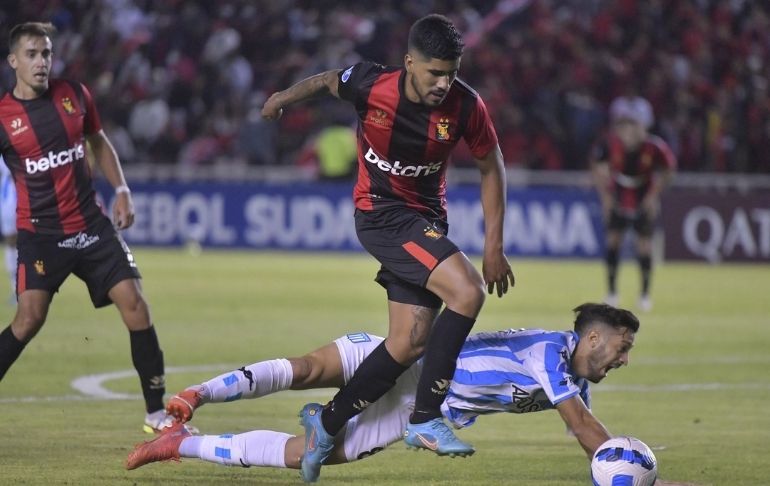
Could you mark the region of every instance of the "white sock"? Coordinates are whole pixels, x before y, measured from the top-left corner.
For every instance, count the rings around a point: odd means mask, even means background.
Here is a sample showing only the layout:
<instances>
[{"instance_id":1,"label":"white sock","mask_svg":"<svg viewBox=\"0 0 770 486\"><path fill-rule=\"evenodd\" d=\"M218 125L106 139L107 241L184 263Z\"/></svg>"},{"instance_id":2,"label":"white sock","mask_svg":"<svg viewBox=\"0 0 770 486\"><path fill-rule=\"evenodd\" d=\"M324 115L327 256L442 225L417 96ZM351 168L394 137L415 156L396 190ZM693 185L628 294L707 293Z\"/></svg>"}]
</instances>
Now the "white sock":
<instances>
[{"instance_id":1,"label":"white sock","mask_svg":"<svg viewBox=\"0 0 770 486\"><path fill-rule=\"evenodd\" d=\"M248 467L253 466L265 466L281 468L285 468L285 447L288 440L293 436L285 433L265 430L258 430L239 434L226 434L218 436L208 435L186 437L180 444L179 453L181 457L196 458L223 465Z\"/></svg>"},{"instance_id":2,"label":"white sock","mask_svg":"<svg viewBox=\"0 0 770 486\"><path fill-rule=\"evenodd\" d=\"M5 266L7 272L10 280L12 293L15 295L16 291L17 270L17 266L18 252L16 247L12 246L6 245L4 254Z\"/></svg>"},{"instance_id":3,"label":"white sock","mask_svg":"<svg viewBox=\"0 0 770 486\"><path fill-rule=\"evenodd\" d=\"M204 402L226 402L246 398L256 398L280 391L289 389L293 379L293 372L290 362L285 359L274 359L255 363L221 375L202 383L203 388L201 395Z\"/></svg>"}]
</instances>

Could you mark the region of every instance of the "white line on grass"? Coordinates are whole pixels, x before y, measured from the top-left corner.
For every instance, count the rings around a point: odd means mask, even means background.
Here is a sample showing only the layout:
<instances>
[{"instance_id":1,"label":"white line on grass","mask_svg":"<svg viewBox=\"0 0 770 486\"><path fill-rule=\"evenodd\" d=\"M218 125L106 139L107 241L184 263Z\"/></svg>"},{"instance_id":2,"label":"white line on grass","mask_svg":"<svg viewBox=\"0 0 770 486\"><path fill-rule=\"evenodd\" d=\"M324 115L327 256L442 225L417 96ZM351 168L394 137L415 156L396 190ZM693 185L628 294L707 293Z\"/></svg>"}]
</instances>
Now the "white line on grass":
<instances>
[{"instance_id":1,"label":"white line on grass","mask_svg":"<svg viewBox=\"0 0 770 486\"><path fill-rule=\"evenodd\" d=\"M25 403L55 401L67 401L138 400L142 398L140 394L132 394L111 391L103 386L106 382L135 376L135 369L126 370L81 376L71 381L71 387L81 394L75 395L12 397L0 398L0 404L7 403ZM592 391L597 392L681 392L731 390L770 390L770 383L716 383L689 383L648 385L640 384L618 385L596 385L592 387ZM214 372L221 373L235 368L231 365L221 364L217 365L206 365L175 367L166 368L166 374L201 372ZM310 390L292 391L293 396L301 397L332 396L329 389Z\"/></svg>"}]
</instances>

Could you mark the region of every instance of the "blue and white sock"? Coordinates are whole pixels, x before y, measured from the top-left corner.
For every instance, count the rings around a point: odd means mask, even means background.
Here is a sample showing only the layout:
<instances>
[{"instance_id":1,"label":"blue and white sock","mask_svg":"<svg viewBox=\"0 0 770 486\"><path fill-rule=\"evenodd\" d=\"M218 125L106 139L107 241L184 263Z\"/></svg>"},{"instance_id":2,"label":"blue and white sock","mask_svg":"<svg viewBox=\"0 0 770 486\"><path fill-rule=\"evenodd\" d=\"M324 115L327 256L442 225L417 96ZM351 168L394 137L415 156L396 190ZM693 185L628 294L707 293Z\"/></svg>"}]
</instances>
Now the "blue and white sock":
<instances>
[{"instance_id":1,"label":"blue and white sock","mask_svg":"<svg viewBox=\"0 0 770 486\"><path fill-rule=\"evenodd\" d=\"M255 363L218 376L201 384L202 388L200 394L204 402L227 402L242 399L256 398L280 391L289 389L292 383L293 375L291 363L286 359L274 359Z\"/></svg>"},{"instance_id":2,"label":"blue and white sock","mask_svg":"<svg viewBox=\"0 0 770 486\"><path fill-rule=\"evenodd\" d=\"M219 436L207 435L186 437L180 444L179 453L181 457L196 458L223 465L248 467L253 466L263 466L285 468L285 449L287 441L294 436L280 432L264 430L257 430L239 434L224 434Z\"/></svg>"}]
</instances>

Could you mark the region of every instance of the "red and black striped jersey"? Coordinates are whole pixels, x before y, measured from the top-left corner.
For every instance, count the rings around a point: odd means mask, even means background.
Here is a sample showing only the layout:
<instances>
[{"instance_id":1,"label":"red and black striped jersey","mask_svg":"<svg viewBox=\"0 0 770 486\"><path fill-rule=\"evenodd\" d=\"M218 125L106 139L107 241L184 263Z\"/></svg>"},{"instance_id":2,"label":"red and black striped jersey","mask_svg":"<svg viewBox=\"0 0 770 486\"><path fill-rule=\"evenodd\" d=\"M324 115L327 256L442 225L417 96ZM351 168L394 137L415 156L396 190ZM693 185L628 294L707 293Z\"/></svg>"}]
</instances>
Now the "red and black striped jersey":
<instances>
[{"instance_id":1,"label":"red and black striped jersey","mask_svg":"<svg viewBox=\"0 0 770 486\"><path fill-rule=\"evenodd\" d=\"M442 104L434 108L410 101L404 93L405 68L361 62L339 73L339 97L354 104L359 119L358 134L358 176L354 191L355 206L364 211L395 207L408 207L432 216L446 218L446 171L451 152L461 138L466 141L474 157L483 158L499 143L486 108L480 96L460 79L455 80Z\"/></svg>"},{"instance_id":2,"label":"red and black striped jersey","mask_svg":"<svg viewBox=\"0 0 770 486\"><path fill-rule=\"evenodd\" d=\"M664 140L657 136L650 134L638 149L631 152L627 152L621 140L615 134L609 134L604 140L595 147L592 157L595 161L609 164L613 187L618 203L622 209L631 210L636 210L653 183L653 176L656 171L675 169L677 164L675 156Z\"/></svg>"},{"instance_id":3,"label":"red and black striped jersey","mask_svg":"<svg viewBox=\"0 0 770 486\"><path fill-rule=\"evenodd\" d=\"M76 233L90 228L105 217L96 201L89 164L87 160L85 135L101 131L101 123L90 93L84 85L66 80L51 80L47 91L40 97L30 100L17 99L9 90L0 97L0 150L13 176L17 192L17 229L43 234L60 235Z\"/></svg>"}]
</instances>

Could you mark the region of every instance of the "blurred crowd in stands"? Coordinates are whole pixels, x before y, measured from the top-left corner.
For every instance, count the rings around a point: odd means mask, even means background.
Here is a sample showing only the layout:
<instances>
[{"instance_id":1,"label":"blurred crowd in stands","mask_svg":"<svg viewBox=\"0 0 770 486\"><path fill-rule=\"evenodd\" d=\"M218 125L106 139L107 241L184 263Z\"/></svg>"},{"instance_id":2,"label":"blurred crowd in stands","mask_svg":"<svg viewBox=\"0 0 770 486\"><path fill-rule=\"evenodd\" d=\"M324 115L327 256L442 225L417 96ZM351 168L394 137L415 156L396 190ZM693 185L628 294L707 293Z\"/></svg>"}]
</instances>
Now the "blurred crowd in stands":
<instances>
[{"instance_id":1,"label":"blurred crowd in stands","mask_svg":"<svg viewBox=\"0 0 770 486\"><path fill-rule=\"evenodd\" d=\"M318 0L4 0L0 9L0 35L6 40L9 27L24 20L45 20L56 24L54 76L86 81L96 99L105 128L125 163L176 164L193 168L213 164L269 165L306 163L314 157L313 142L325 127L354 126L353 108L330 98L288 109L278 123L261 121L260 108L266 96L307 76L328 69L343 68L361 59L401 65L409 27L413 20L432 11L448 14L464 34L467 46L459 75L482 94L495 122L508 166L544 170L585 170L587 151L606 128L608 103L617 95L633 92L651 101L656 115L653 130L673 147L682 171L770 172L770 2L743 0L370 0L340 1ZM4 62L0 79L7 87L14 78ZM472 164L466 150L454 157L457 164Z\"/></svg>"}]
</instances>

